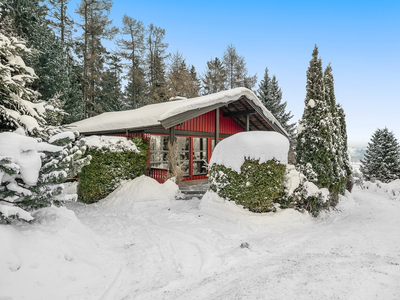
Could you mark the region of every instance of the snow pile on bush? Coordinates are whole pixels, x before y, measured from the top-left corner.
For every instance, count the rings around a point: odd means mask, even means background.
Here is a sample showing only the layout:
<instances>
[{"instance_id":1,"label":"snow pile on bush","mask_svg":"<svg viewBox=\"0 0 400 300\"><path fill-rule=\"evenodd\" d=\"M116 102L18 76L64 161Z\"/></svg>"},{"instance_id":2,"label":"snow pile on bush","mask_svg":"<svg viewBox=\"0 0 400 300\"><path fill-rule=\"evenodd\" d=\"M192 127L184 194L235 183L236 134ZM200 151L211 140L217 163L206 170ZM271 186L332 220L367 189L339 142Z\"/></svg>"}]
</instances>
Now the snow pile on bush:
<instances>
[{"instance_id":1,"label":"snow pile on bush","mask_svg":"<svg viewBox=\"0 0 400 300\"><path fill-rule=\"evenodd\" d=\"M244 132L236 134L220 142L214 150L210 163L211 168L209 173L210 189L225 199L234 201L237 205L242 205L251 211L259 213L263 212L276 211L274 203L281 195L283 191L282 183L283 183L289 148L289 142L287 138L277 132L273 132L253 131L255 132Z\"/></svg>"},{"instance_id":2,"label":"snow pile on bush","mask_svg":"<svg viewBox=\"0 0 400 300\"><path fill-rule=\"evenodd\" d=\"M236 134L219 142L215 148L212 154L209 165L210 169L215 164L222 165L235 171L240 173L240 169L244 162L245 158L255 160L259 160L260 164L268 161L274 159L278 161L282 164L287 164L288 153L289 149L289 140L281 134L276 132L255 131L251 132L244 132Z\"/></svg>"},{"instance_id":3,"label":"snow pile on bush","mask_svg":"<svg viewBox=\"0 0 400 300\"><path fill-rule=\"evenodd\" d=\"M158 183L155 179L143 175L132 180L123 182L120 186L103 200L102 200L96 205L106 206L112 211L118 211L125 213L140 208L145 208L149 206L155 206L168 204L175 199L176 196L180 193L178 185L176 185L172 179L168 180L162 184Z\"/></svg>"},{"instance_id":4,"label":"snow pile on bush","mask_svg":"<svg viewBox=\"0 0 400 300\"><path fill-rule=\"evenodd\" d=\"M68 132L63 132L56 134L49 138L48 143L41 140L25 136L23 129L19 129L15 132L8 132L0 133L0 221L10 222L13 218L19 218L26 221L30 221L34 218L28 212L54 204L58 205L63 201L76 200L76 195L62 195L64 187L62 183L70 176L74 176L80 169L84 165L89 163L91 157L81 158L86 148L83 141L78 140L79 133Z\"/></svg>"},{"instance_id":5,"label":"snow pile on bush","mask_svg":"<svg viewBox=\"0 0 400 300\"><path fill-rule=\"evenodd\" d=\"M318 188L314 183L307 181L306 177L301 173L292 165L287 165L286 168L285 179L284 183L285 191L289 197L293 196L297 190L298 191L301 186L303 191L304 189L304 194L306 198L310 197L314 197L321 196L322 201L325 202L329 199L329 190L326 188Z\"/></svg>"},{"instance_id":6,"label":"snow pile on bush","mask_svg":"<svg viewBox=\"0 0 400 300\"><path fill-rule=\"evenodd\" d=\"M92 135L94 136L89 136L84 138L89 148L104 148L108 149L112 152L132 151L138 153L140 152L136 146L135 143L125 137L113 136L104 136Z\"/></svg>"},{"instance_id":7,"label":"snow pile on bush","mask_svg":"<svg viewBox=\"0 0 400 300\"><path fill-rule=\"evenodd\" d=\"M39 171L41 167L41 159L38 150L38 143L35 139L14 133L6 132L0 134L0 184L5 185L0 187L0 192L8 191L0 203L0 213L5 219L16 215L20 218L29 221L33 219L31 215L22 209L13 204L23 200L24 197L32 195L32 192L26 187L35 185L38 181ZM18 184L17 179L21 179L24 184Z\"/></svg>"},{"instance_id":8,"label":"snow pile on bush","mask_svg":"<svg viewBox=\"0 0 400 300\"><path fill-rule=\"evenodd\" d=\"M373 191L386 196L393 200L400 200L400 179L395 180L388 183L384 183L378 180L374 182L366 181L363 183L363 188Z\"/></svg>"}]
</instances>

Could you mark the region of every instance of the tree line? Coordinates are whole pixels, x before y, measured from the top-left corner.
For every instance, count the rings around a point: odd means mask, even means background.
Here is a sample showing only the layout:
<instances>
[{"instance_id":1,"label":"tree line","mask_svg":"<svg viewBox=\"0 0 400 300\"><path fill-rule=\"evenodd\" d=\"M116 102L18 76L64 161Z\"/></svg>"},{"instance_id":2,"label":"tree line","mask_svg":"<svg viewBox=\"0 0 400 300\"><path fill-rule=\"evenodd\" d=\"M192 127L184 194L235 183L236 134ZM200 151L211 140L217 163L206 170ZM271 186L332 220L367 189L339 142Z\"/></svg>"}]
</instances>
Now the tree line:
<instances>
[{"instance_id":1,"label":"tree line","mask_svg":"<svg viewBox=\"0 0 400 300\"><path fill-rule=\"evenodd\" d=\"M57 93L59 100L59 104L68 114L64 115L61 123L69 123L93 116L103 112L133 109L149 104L163 102L175 96L191 98L238 87L246 87L256 92L257 75L249 75L244 57L238 54L234 45L228 45L221 58L215 57L206 62L204 72L200 75L194 66L188 63L181 52L168 53L168 45L165 41L166 30L153 24L145 25L143 22L125 14L120 28L114 27L110 15L113 4L112 0L81 0L75 11L80 19L74 20L68 13L69 0L31 0L4 0L0 5L0 32L6 36L19 38L26 41L27 46L38 51L35 56L24 57L27 64L35 70L38 79L31 83L30 87L41 95L42 100L52 99ZM113 40L117 50L111 51L104 46L105 40Z\"/></svg>"}]
</instances>

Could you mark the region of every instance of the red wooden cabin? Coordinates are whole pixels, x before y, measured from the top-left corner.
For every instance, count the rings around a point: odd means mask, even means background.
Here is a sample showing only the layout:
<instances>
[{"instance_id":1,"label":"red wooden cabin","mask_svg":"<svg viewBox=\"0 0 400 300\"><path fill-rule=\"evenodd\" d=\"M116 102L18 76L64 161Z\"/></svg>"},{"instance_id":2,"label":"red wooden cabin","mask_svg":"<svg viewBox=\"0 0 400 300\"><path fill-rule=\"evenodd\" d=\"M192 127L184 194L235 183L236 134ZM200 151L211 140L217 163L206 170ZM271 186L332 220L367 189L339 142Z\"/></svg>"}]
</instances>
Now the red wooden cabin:
<instances>
[{"instance_id":1,"label":"red wooden cabin","mask_svg":"<svg viewBox=\"0 0 400 300\"><path fill-rule=\"evenodd\" d=\"M178 100L149 105L134 110L104 113L98 116L77 122L69 125L69 130L76 130L85 135L100 135L139 136L149 140L150 149L149 162L149 175L162 183L167 172L167 149L168 139L177 142L180 163L185 174L184 180L202 179L207 177L207 171L206 166L210 159L215 146L215 142L239 132L254 130L276 131L286 136L286 132L274 117L261 103L254 93L245 88L238 88L197 98Z\"/></svg>"}]
</instances>

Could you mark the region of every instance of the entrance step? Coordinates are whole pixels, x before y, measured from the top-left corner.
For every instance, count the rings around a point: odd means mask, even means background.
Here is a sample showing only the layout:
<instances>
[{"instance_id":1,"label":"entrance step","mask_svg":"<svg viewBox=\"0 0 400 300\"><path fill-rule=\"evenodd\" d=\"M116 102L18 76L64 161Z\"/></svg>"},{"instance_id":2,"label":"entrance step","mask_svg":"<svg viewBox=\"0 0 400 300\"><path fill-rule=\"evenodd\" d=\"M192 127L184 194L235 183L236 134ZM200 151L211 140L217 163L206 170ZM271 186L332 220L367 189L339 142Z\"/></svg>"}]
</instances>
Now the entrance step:
<instances>
[{"instance_id":1,"label":"entrance step","mask_svg":"<svg viewBox=\"0 0 400 300\"><path fill-rule=\"evenodd\" d=\"M204 195L206 191L204 190L194 191L196 190L181 190L182 196L177 199L180 200L189 200L193 198L196 198L201 199Z\"/></svg>"}]
</instances>

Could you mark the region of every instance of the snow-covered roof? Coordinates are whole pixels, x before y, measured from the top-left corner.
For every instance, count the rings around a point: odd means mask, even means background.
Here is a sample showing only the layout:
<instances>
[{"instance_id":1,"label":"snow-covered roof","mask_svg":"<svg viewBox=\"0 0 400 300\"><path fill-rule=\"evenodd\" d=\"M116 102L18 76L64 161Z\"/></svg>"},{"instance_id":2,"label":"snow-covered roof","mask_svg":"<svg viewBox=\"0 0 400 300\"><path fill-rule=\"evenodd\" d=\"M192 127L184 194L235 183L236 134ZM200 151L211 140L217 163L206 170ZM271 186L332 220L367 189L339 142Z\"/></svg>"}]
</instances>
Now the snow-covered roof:
<instances>
[{"instance_id":1,"label":"snow-covered roof","mask_svg":"<svg viewBox=\"0 0 400 300\"><path fill-rule=\"evenodd\" d=\"M148 105L137 109L124 111L112 112L107 112L100 115L73 123L67 126L67 130L76 130L82 133L93 133L118 131L127 130L131 131L143 129L151 127L158 127L169 128L177 125L183 122L220 107L223 107L244 97L252 107L271 127L287 136L287 133L271 113L269 112L252 91L246 88L236 88L234 89L199 97Z\"/></svg>"}]
</instances>

